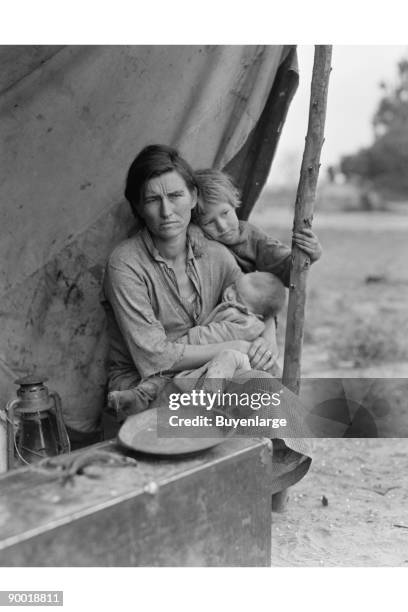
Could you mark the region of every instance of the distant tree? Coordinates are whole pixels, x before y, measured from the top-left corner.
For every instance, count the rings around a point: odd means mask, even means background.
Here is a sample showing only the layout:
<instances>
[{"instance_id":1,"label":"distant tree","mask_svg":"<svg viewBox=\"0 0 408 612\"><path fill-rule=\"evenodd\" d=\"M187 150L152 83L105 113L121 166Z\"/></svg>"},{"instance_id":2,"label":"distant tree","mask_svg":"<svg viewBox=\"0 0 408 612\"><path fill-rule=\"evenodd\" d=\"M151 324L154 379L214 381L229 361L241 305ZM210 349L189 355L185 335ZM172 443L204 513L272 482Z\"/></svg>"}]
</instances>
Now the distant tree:
<instances>
[{"instance_id":1,"label":"distant tree","mask_svg":"<svg viewBox=\"0 0 408 612\"><path fill-rule=\"evenodd\" d=\"M403 59L398 64L398 73L399 81L395 88L389 88L385 82L381 83L380 86L384 93L373 119L373 124L375 132L377 138L389 131L406 127L408 122L408 59Z\"/></svg>"},{"instance_id":2,"label":"distant tree","mask_svg":"<svg viewBox=\"0 0 408 612\"><path fill-rule=\"evenodd\" d=\"M357 176L364 180L369 182L377 189L385 193L404 196L408 196L408 59L403 59L398 64L398 80L396 86L390 86L384 83L380 84L383 94L373 118L374 141L371 146L360 150L356 154L343 157L340 164L341 171L348 177Z\"/></svg>"}]
</instances>

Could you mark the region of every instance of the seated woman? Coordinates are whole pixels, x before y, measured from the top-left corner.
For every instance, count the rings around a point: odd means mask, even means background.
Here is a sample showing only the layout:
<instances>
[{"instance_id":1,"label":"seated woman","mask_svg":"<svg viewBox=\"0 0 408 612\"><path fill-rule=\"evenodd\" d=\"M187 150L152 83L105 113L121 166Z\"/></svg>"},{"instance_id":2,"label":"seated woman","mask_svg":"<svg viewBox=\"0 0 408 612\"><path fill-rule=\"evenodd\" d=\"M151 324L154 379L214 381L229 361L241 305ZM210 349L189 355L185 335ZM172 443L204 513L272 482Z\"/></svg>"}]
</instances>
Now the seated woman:
<instances>
[{"instance_id":1,"label":"seated woman","mask_svg":"<svg viewBox=\"0 0 408 612\"><path fill-rule=\"evenodd\" d=\"M109 373L108 385L110 391L136 388L141 380L158 374L170 378L178 372L199 368L228 351L237 351L248 356L253 371L246 373L246 380L256 379L256 370L262 370L262 386L265 391L265 377L269 377L268 392L281 391L281 384L265 372L273 365L274 359L266 341L237 340L197 345L177 342L192 329L202 324L220 300L224 290L238 279L242 273L233 256L225 246L204 236L198 228L190 224L192 210L197 204L197 188L193 171L185 160L173 148L154 144L142 150L132 163L128 173L125 194L134 214L143 226L138 233L118 246L109 257L104 282L104 291L110 340ZM301 439L291 441L293 461L288 459L289 446L280 447L273 471L276 491L295 482L307 471L311 459L305 455L305 447ZM294 420L299 419L300 411L293 403L288 407ZM270 438L279 436L272 430ZM285 473L288 477L280 478Z\"/></svg>"}]
</instances>

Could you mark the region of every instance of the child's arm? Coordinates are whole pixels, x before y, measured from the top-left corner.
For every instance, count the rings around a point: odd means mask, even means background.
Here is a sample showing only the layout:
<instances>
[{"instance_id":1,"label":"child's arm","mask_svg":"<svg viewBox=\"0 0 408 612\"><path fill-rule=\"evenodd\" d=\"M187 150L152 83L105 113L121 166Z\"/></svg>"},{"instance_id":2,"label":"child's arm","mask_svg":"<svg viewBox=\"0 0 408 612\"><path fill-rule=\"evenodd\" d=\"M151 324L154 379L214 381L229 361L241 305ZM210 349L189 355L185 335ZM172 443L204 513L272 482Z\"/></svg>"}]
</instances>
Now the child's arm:
<instances>
[{"instance_id":1,"label":"child's arm","mask_svg":"<svg viewBox=\"0 0 408 612\"><path fill-rule=\"evenodd\" d=\"M270 236L260 229L247 222L240 221L240 225L242 237L240 244L229 246L237 258L240 257L251 263L252 270L265 271L275 274L284 284L287 288L289 286L291 266L291 248ZM312 264L321 257L322 252L322 248L316 235L310 229L306 229L293 235L293 239L296 244L309 255Z\"/></svg>"},{"instance_id":2,"label":"child's arm","mask_svg":"<svg viewBox=\"0 0 408 612\"><path fill-rule=\"evenodd\" d=\"M279 278L287 288L289 286L291 263L291 248L279 241L273 238L260 229L246 222L240 222L243 229L243 234L248 240L238 248L244 252L248 260L252 263L252 271L270 272Z\"/></svg>"}]
</instances>

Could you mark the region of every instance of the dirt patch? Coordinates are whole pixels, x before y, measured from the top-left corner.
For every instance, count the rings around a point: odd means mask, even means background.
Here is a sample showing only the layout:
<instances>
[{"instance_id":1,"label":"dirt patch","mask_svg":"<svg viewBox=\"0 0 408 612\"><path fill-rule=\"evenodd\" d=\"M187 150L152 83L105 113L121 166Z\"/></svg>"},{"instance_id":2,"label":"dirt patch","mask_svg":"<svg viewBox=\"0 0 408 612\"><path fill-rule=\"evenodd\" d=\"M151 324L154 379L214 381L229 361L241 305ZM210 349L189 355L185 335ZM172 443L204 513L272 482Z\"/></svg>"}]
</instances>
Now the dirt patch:
<instances>
[{"instance_id":1,"label":"dirt patch","mask_svg":"<svg viewBox=\"0 0 408 612\"><path fill-rule=\"evenodd\" d=\"M309 276L302 367L302 375L308 377L408 378L407 336L408 332L408 242L407 238L408 216L394 213L327 213L317 210L313 227L318 234L324 249L323 259L312 267ZM273 514L272 537L272 564L278 566L408 566L408 439L379 438L375 439L316 439L312 467L307 476L290 491L290 502L284 515ZM251 221L286 243L290 242L293 215L288 209L268 207L264 203L261 210L252 216ZM403 423L401 435L408 435L408 401L406 393L399 393L396 385L391 407ZM281 347L284 342L285 320L281 317L278 333Z\"/></svg>"},{"instance_id":2,"label":"dirt patch","mask_svg":"<svg viewBox=\"0 0 408 612\"><path fill-rule=\"evenodd\" d=\"M297 485L291 489L288 507L284 514L272 514L272 566L408 566L408 484L406 476L408 472L408 441L404 439L342 439L322 439L315 441L314 459L309 474Z\"/></svg>"}]
</instances>

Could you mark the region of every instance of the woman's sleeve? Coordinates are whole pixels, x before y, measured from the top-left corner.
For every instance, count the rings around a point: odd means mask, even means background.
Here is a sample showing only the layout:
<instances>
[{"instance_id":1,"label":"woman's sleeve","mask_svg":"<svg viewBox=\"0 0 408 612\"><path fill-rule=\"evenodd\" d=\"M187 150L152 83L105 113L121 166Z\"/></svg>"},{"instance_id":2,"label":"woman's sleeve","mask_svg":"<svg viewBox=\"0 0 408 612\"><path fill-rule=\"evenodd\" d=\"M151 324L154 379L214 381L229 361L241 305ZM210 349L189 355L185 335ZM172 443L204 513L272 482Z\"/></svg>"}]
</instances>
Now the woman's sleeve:
<instances>
[{"instance_id":1,"label":"woman's sleeve","mask_svg":"<svg viewBox=\"0 0 408 612\"><path fill-rule=\"evenodd\" d=\"M126 271L108 263L104 286L105 296L113 311L115 319L135 365L141 376L146 377L169 369L177 363L184 353L185 346L168 340L163 326L155 316L150 301L146 283L142 276L132 271Z\"/></svg>"}]
</instances>

